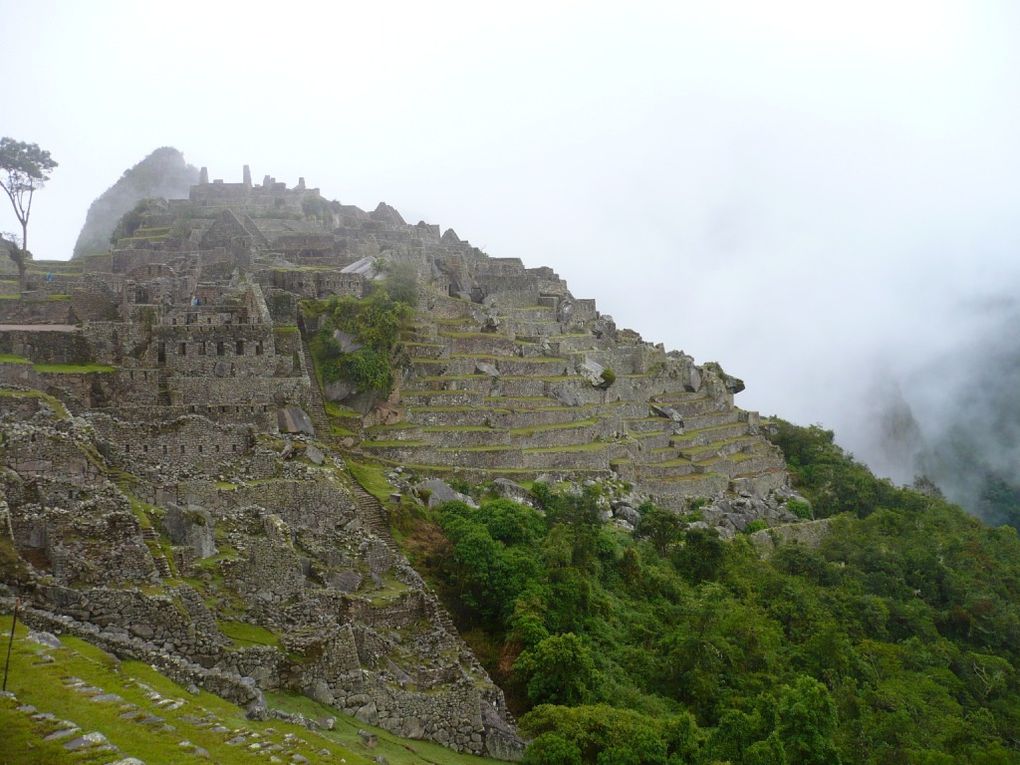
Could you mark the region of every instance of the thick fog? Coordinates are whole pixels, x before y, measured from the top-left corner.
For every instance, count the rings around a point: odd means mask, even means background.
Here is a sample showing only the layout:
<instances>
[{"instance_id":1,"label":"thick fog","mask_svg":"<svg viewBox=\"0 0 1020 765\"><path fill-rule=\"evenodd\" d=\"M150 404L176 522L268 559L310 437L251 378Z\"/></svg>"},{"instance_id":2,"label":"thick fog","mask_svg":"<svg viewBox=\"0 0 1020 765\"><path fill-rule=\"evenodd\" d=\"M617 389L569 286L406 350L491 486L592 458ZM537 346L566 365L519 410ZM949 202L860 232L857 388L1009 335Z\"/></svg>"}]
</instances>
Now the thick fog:
<instances>
[{"instance_id":1,"label":"thick fog","mask_svg":"<svg viewBox=\"0 0 1020 765\"><path fill-rule=\"evenodd\" d=\"M905 453L958 420L965 400L988 372L972 351L991 337L1010 338L1009 305L1020 281L1020 100L1020 7L1011 2L860 0L852 3L738 2L449 4L1 2L5 76L0 133L41 144L62 164L38 199L29 232L36 258L68 258L90 202L156 146L173 145L215 177L238 181L243 163L292 184L302 175L328 197L370 208L385 199L408 218L449 226L491 254L554 267L580 297L593 297L619 324L723 366L748 382L741 405L835 428L843 442L886 473L908 481L915 468ZM13 215L2 209L0 230L16 230ZM886 417L899 400L903 423Z\"/></svg>"}]
</instances>

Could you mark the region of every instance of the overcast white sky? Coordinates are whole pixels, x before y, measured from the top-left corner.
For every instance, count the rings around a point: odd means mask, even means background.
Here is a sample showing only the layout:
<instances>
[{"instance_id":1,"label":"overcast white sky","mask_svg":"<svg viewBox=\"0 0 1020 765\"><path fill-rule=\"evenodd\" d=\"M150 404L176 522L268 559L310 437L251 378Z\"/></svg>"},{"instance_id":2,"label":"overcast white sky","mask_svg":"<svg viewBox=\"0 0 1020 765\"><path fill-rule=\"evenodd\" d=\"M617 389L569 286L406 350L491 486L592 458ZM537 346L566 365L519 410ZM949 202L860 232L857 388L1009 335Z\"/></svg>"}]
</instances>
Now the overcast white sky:
<instances>
[{"instance_id":1,"label":"overcast white sky","mask_svg":"<svg viewBox=\"0 0 1020 765\"><path fill-rule=\"evenodd\" d=\"M979 307L993 295L1012 295L1020 281L1020 53L1020 3L914 0L620 3L391 3L61 2L0 0L5 75L0 82L0 134L41 144L61 163L33 213L29 241L37 258L68 258L88 205L125 170L160 145L173 145L216 177L238 181L243 163L292 184L302 175L328 197L370 208L384 199L408 218L449 226L494 256L519 256L529 265L550 265L569 281L575 296L597 298L601 309L651 339L722 364L749 384L739 403L804 422L820 421L850 435L861 416L857 401L878 368L904 374L982 330ZM17 228L10 210L1 210L0 231Z\"/></svg>"}]
</instances>

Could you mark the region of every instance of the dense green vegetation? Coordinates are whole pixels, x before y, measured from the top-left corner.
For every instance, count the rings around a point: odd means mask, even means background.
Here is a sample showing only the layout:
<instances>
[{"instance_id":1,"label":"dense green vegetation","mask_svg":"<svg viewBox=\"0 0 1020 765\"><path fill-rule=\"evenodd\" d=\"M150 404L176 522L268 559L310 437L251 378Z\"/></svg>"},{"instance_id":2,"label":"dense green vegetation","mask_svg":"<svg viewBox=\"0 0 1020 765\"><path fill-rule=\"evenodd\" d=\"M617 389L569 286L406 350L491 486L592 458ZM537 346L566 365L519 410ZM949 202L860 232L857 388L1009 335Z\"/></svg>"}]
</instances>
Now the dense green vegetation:
<instances>
[{"instance_id":1,"label":"dense green vegetation","mask_svg":"<svg viewBox=\"0 0 1020 765\"><path fill-rule=\"evenodd\" d=\"M306 316L326 316L321 328L311 339L309 345L321 382L349 381L360 391L389 392L393 384L393 357L400 331L407 325L413 315L416 293L414 274L397 268L365 298L359 299L349 296L334 296L325 301L307 301L302 305ZM353 341L346 351L334 334L338 330Z\"/></svg>"},{"instance_id":2,"label":"dense green vegetation","mask_svg":"<svg viewBox=\"0 0 1020 765\"><path fill-rule=\"evenodd\" d=\"M531 763L755 763L1020 763L1020 543L1013 528L989 528L942 499L880 481L834 445L830 431L775 422L770 436L784 449L796 486L812 503L800 513L828 519L829 529L817 549L785 544L764 560L745 535L727 543L708 530L688 527L688 520L647 505L633 537L597 522L598 490L573 497L536 484L539 511L503 500L490 500L477 510L460 503L445 504L435 519L448 547L432 539L431 569L467 636L520 713L522 729L535 738L525 759Z\"/></svg>"}]
</instances>

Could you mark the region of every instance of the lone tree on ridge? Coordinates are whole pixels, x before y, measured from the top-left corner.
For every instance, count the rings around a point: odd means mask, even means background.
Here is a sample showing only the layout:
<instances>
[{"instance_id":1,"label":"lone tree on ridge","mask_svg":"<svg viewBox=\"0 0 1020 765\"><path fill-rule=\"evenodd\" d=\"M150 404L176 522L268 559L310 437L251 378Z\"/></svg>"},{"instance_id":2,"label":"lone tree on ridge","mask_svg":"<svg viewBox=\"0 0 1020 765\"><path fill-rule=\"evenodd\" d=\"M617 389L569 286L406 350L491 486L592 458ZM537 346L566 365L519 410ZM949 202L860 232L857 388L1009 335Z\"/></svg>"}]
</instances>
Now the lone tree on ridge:
<instances>
[{"instance_id":1,"label":"lone tree on ridge","mask_svg":"<svg viewBox=\"0 0 1020 765\"><path fill-rule=\"evenodd\" d=\"M20 249L15 242L11 249L11 256L18 268L20 288L24 288L25 276L29 254L27 246L27 229L34 193L38 189L42 188L57 164L51 157L49 152L40 148L37 144L20 142L8 137L3 137L0 141L0 185L9 197L16 216L22 227L22 238Z\"/></svg>"}]
</instances>

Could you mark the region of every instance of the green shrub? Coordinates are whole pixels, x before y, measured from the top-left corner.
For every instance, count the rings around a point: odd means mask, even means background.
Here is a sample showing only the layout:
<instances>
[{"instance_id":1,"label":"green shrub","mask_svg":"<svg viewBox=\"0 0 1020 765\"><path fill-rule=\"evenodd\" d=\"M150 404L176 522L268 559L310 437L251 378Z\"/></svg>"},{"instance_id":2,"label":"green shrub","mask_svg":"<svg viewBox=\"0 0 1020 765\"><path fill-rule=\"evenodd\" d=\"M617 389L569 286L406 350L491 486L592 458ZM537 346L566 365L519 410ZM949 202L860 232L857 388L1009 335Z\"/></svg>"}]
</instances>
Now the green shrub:
<instances>
[{"instance_id":1,"label":"green shrub","mask_svg":"<svg viewBox=\"0 0 1020 765\"><path fill-rule=\"evenodd\" d=\"M804 500L790 498L786 504L787 509L799 518L807 520L813 519L812 509L810 503Z\"/></svg>"},{"instance_id":2,"label":"green shrub","mask_svg":"<svg viewBox=\"0 0 1020 765\"><path fill-rule=\"evenodd\" d=\"M616 374L612 368L605 368L601 374L601 376L603 383L601 387L606 388L610 387L616 380Z\"/></svg>"}]
</instances>

